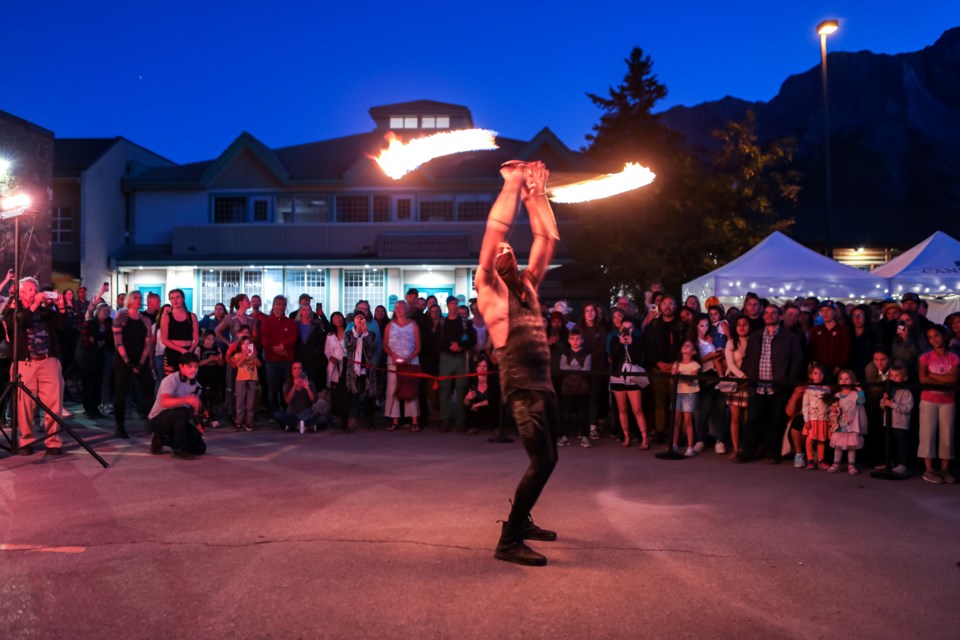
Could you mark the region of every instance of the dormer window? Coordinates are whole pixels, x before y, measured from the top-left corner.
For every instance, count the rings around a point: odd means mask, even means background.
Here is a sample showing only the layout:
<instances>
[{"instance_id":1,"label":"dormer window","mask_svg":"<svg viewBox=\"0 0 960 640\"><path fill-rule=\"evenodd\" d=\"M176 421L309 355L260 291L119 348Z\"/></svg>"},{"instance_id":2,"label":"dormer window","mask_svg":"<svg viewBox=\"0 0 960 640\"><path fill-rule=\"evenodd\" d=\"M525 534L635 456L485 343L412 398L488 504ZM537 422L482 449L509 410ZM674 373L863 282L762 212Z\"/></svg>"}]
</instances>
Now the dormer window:
<instances>
[{"instance_id":1,"label":"dormer window","mask_svg":"<svg viewBox=\"0 0 960 640\"><path fill-rule=\"evenodd\" d=\"M391 130L410 129L450 129L450 116L390 116L389 121Z\"/></svg>"}]
</instances>

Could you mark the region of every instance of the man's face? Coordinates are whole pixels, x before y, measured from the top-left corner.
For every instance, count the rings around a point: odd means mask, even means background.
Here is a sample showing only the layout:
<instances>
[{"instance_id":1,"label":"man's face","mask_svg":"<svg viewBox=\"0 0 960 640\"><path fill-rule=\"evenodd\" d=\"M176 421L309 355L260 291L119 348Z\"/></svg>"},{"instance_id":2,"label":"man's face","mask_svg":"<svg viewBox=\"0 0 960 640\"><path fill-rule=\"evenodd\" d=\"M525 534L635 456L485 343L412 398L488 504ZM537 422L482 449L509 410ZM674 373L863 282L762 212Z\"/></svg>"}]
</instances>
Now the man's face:
<instances>
[{"instance_id":1,"label":"man's face","mask_svg":"<svg viewBox=\"0 0 960 640\"><path fill-rule=\"evenodd\" d=\"M779 324L780 315L778 310L774 307L768 307L763 311L763 316L764 324L770 326Z\"/></svg>"},{"instance_id":2,"label":"man's face","mask_svg":"<svg viewBox=\"0 0 960 640\"><path fill-rule=\"evenodd\" d=\"M757 317L760 312L760 306L759 301L755 298L750 298L745 302L744 307L744 311L746 315L752 318Z\"/></svg>"},{"instance_id":3,"label":"man's face","mask_svg":"<svg viewBox=\"0 0 960 640\"><path fill-rule=\"evenodd\" d=\"M118 294L117 297L117 306L118 308L122 308L124 307L125 299L125 294Z\"/></svg>"},{"instance_id":4,"label":"man's face","mask_svg":"<svg viewBox=\"0 0 960 640\"><path fill-rule=\"evenodd\" d=\"M181 374L188 379L195 379L197 375L199 366L198 363L191 363L187 364L182 364L178 367Z\"/></svg>"},{"instance_id":5,"label":"man's face","mask_svg":"<svg viewBox=\"0 0 960 640\"><path fill-rule=\"evenodd\" d=\"M281 298L278 298L273 301L272 312L276 315L281 315L285 312L287 304L285 299Z\"/></svg>"},{"instance_id":6,"label":"man's face","mask_svg":"<svg viewBox=\"0 0 960 640\"><path fill-rule=\"evenodd\" d=\"M416 306L417 298L417 294L407 293L405 296L405 300L407 301L409 308L414 309L419 308Z\"/></svg>"},{"instance_id":7,"label":"man's face","mask_svg":"<svg viewBox=\"0 0 960 640\"><path fill-rule=\"evenodd\" d=\"M147 303L147 310L152 313L156 313L160 309L161 305L161 301L159 297L155 296L148 296Z\"/></svg>"},{"instance_id":8,"label":"man's face","mask_svg":"<svg viewBox=\"0 0 960 640\"><path fill-rule=\"evenodd\" d=\"M873 356L873 363L878 371L885 371L889 364L889 360L888 356L884 353L875 353Z\"/></svg>"},{"instance_id":9,"label":"man's face","mask_svg":"<svg viewBox=\"0 0 960 640\"><path fill-rule=\"evenodd\" d=\"M662 316L668 317L672 317L676 310L676 305L675 301L671 298L663 298L660 303L660 311Z\"/></svg>"},{"instance_id":10,"label":"man's face","mask_svg":"<svg viewBox=\"0 0 960 640\"><path fill-rule=\"evenodd\" d=\"M81 301L85 301L87 296L87 289L84 287L80 287L77 291L78 299Z\"/></svg>"},{"instance_id":11,"label":"man's face","mask_svg":"<svg viewBox=\"0 0 960 640\"><path fill-rule=\"evenodd\" d=\"M422 298L418 298L414 301L416 302L416 308L421 311L424 311L427 307L427 303L426 299Z\"/></svg>"},{"instance_id":12,"label":"man's face","mask_svg":"<svg viewBox=\"0 0 960 640\"><path fill-rule=\"evenodd\" d=\"M27 281L20 284L19 291L19 295L21 302L24 306L32 305L38 292L37 286L31 281Z\"/></svg>"},{"instance_id":13,"label":"man's face","mask_svg":"<svg viewBox=\"0 0 960 640\"><path fill-rule=\"evenodd\" d=\"M835 317L835 310L830 307L825 306L820 308L820 315L826 323L830 323L834 321Z\"/></svg>"},{"instance_id":14,"label":"man's face","mask_svg":"<svg viewBox=\"0 0 960 640\"><path fill-rule=\"evenodd\" d=\"M260 309L263 305L263 300L260 299L260 296L253 296L250 300L250 305L254 311L260 311Z\"/></svg>"},{"instance_id":15,"label":"man's face","mask_svg":"<svg viewBox=\"0 0 960 640\"><path fill-rule=\"evenodd\" d=\"M582 335L569 335L568 340L572 350L579 351L582 347L583 343L583 339Z\"/></svg>"},{"instance_id":16,"label":"man's face","mask_svg":"<svg viewBox=\"0 0 960 640\"><path fill-rule=\"evenodd\" d=\"M466 320L469 318L469 311L467 308L463 307L459 307L458 309L458 313L461 319Z\"/></svg>"},{"instance_id":17,"label":"man's face","mask_svg":"<svg viewBox=\"0 0 960 640\"><path fill-rule=\"evenodd\" d=\"M799 309L794 307L790 307L784 311L784 325L790 327L794 326L798 323L800 315Z\"/></svg>"},{"instance_id":18,"label":"man's face","mask_svg":"<svg viewBox=\"0 0 960 640\"><path fill-rule=\"evenodd\" d=\"M370 307L369 303L363 302L357 305L356 309L362 312L366 317L370 317Z\"/></svg>"},{"instance_id":19,"label":"man's face","mask_svg":"<svg viewBox=\"0 0 960 640\"><path fill-rule=\"evenodd\" d=\"M448 301L446 307L447 305L448 315L453 316L458 314L458 305L456 301Z\"/></svg>"}]
</instances>

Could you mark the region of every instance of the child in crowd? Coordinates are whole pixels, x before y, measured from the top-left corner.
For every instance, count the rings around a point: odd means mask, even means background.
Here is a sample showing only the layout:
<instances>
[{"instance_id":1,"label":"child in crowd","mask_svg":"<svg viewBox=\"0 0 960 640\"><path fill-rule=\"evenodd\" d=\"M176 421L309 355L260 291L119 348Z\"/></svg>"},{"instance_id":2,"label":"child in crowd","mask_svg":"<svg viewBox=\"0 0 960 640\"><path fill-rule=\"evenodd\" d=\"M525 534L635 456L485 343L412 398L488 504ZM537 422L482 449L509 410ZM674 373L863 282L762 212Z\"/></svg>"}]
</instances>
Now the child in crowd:
<instances>
[{"instance_id":1,"label":"child in crowd","mask_svg":"<svg viewBox=\"0 0 960 640\"><path fill-rule=\"evenodd\" d=\"M223 395L225 376L225 363L222 353L216 343L216 336L213 331L209 330L204 332L201 344L196 348L195 353L199 360L199 366L197 379L202 388L201 398L205 409L212 409L219 406L223 399Z\"/></svg>"},{"instance_id":2,"label":"child in crowd","mask_svg":"<svg viewBox=\"0 0 960 640\"><path fill-rule=\"evenodd\" d=\"M808 370L809 383L803 394L802 410L804 423L803 434L806 439L806 469L811 470L816 468L814 453L814 445L816 445L816 459L819 463L820 469L829 469L829 465L825 461L825 454L826 444L830 439L831 422L830 417L830 408L826 400L831 392L830 388L824 384L827 373L826 369L822 364L814 362L809 365Z\"/></svg>"},{"instance_id":3,"label":"child in crowd","mask_svg":"<svg viewBox=\"0 0 960 640\"><path fill-rule=\"evenodd\" d=\"M583 334L577 326L568 333L568 346L560 355L561 390L560 395L561 411L565 434L558 443L558 446L569 446L571 439L579 435L581 446L588 449L592 446L587 431L589 420L590 384L589 374L591 370L592 362L591 356L583 347Z\"/></svg>"},{"instance_id":4,"label":"child in crowd","mask_svg":"<svg viewBox=\"0 0 960 640\"><path fill-rule=\"evenodd\" d=\"M837 403L832 412L836 422L829 441L834 450L834 462L827 471L834 474L839 470L843 452L847 451L848 472L851 476L860 474L855 465L856 451L862 448L864 443L863 437L867 432L867 421L865 407L865 395L859 387L855 374L849 370L843 370L838 375L837 382L841 390L836 394Z\"/></svg>"},{"instance_id":5,"label":"child in crowd","mask_svg":"<svg viewBox=\"0 0 960 640\"><path fill-rule=\"evenodd\" d=\"M243 335L237 342L231 361L237 368L236 385L236 430L253 431L254 403L258 381L258 368L262 365L256 354L255 345L248 335Z\"/></svg>"},{"instance_id":6,"label":"child in crowd","mask_svg":"<svg viewBox=\"0 0 960 640\"><path fill-rule=\"evenodd\" d=\"M907 388L897 388L897 385L904 384L907 380L907 371L904 365L898 363L889 370L889 380L894 383L893 397L884 392L880 404L886 417L885 409L890 409L890 424L886 425L893 430L892 434L894 443L892 461L896 464L891 468L892 472L902 477L906 477L907 473L906 461L907 459L910 419L914 403L912 394Z\"/></svg>"},{"instance_id":7,"label":"child in crowd","mask_svg":"<svg viewBox=\"0 0 960 640\"><path fill-rule=\"evenodd\" d=\"M698 379L681 377L678 383L677 389L675 411L675 423L673 437L673 452L680 453L679 438L681 427L685 432L687 447L684 453L685 457L692 458L703 449L703 441L694 444L694 418L698 409L698 395L700 388ZM680 348L681 360L673 365L672 374L683 376L695 376L699 374L701 366L697 359L699 351L698 346L691 340L685 340Z\"/></svg>"}]
</instances>

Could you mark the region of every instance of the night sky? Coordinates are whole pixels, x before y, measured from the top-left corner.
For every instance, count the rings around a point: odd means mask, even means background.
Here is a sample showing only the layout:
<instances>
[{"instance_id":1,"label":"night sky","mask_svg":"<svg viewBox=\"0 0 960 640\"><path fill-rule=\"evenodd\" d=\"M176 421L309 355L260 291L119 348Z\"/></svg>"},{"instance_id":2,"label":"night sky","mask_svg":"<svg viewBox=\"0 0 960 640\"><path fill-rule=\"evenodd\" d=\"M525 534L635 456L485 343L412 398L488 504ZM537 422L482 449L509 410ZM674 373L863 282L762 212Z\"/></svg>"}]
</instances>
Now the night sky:
<instances>
[{"instance_id":1,"label":"night sky","mask_svg":"<svg viewBox=\"0 0 960 640\"><path fill-rule=\"evenodd\" d=\"M511 10L489 8L507 3L236 1L203 0L58 2L4 2L0 108L55 131L57 137L125 137L180 163L215 158L244 129L274 147L369 131L374 126L367 113L370 106L417 99L430 99L470 106L477 126L493 128L505 136L528 139L545 125L576 149L601 115L584 93L603 93L622 79L626 68L622 60L638 45L655 60L654 70L670 92L660 109L679 104L689 105L730 95L749 100L770 100L786 77L819 64L818 21L839 17L842 29L828 39L829 50L895 53L918 50L933 43L946 29L960 25L960 2L873 0L778 2L767 0L713 1L516 3Z\"/></svg>"}]
</instances>

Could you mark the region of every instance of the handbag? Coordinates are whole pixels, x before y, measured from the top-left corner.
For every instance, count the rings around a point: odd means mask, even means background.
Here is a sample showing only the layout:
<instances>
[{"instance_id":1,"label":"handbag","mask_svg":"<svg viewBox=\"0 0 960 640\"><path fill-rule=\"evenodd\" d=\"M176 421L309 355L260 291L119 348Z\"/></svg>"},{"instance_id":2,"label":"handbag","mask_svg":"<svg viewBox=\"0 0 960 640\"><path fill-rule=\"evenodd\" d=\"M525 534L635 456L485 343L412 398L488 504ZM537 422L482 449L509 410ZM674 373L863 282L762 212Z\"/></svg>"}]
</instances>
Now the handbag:
<instances>
[{"instance_id":1,"label":"handbag","mask_svg":"<svg viewBox=\"0 0 960 640\"><path fill-rule=\"evenodd\" d=\"M403 374L413 374L420 373L421 370L419 365L403 363L396 365L396 384L395 395L398 400L405 401L409 401L418 400L419 394L420 378L415 376Z\"/></svg>"},{"instance_id":2,"label":"handbag","mask_svg":"<svg viewBox=\"0 0 960 640\"><path fill-rule=\"evenodd\" d=\"M717 383L716 388L720 393L729 394L735 393L739 391L740 386L738 382L734 381L730 381L724 380Z\"/></svg>"},{"instance_id":3,"label":"handbag","mask_svg":"<svg viewBox=\"0 0 960 640\"><path fill-rule=\"evenodd\" d=\"M621 370L625 374L641 374L646 373L645 369L640 365L632 363L628 351ZM634 385L644 390L650 383L650 377L641 375L625 375L626 384L630 385Z\"/></svg>"}]
</instances>

